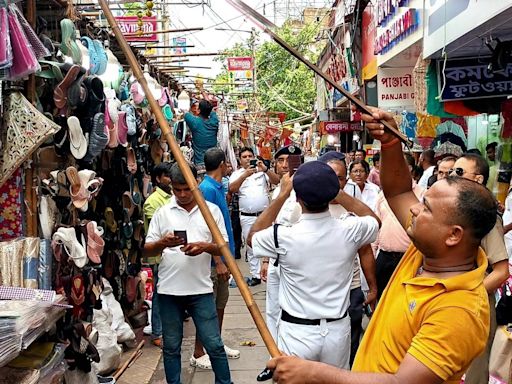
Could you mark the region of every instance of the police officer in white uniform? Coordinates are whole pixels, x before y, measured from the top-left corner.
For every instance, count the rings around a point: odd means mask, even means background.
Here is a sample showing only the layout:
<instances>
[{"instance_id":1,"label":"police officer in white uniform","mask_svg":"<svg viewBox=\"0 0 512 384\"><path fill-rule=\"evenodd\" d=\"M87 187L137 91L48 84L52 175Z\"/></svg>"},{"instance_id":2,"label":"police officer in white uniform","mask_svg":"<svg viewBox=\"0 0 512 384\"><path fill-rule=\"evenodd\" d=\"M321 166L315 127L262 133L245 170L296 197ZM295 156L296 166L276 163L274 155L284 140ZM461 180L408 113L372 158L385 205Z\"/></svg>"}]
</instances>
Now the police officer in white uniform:
<instances>
[{"instance_id":1,"label":"police officer in white uniform","mask_svg":"<svg viewBox=\"0 0 512 384\"><path fill-rule=\"evenodd\" d=\"M357 249L375 240L380 224L379 220L370 208L340 190L338 178L330 166L317 160L303 164L294 175L292 184L287 174L282 177L280 194L257 220L251 230L247 240L259 257L279 258L281 277L279 304L282 310L278 330L278 346L283 352L311 360L319 361L339 367L348 368L350 351L350 321L347 315L350 286ZM302 210L300 221L290 227L278 225L276 234L273 224L284 203L288 198L293 187ZM334 199L352 213L337 219L330 216L329 203Z\"/></svg>"},{"instance_id":2,"label":"police officer in white uniform","mask_svg":"<svg viewBox=\"0 0 512 384\"><path fill-rule=\"evenodd\" d=\"M269 191L270 183L276 184L279 183L279 178L275 173L270 171L262 161L255 158L253 149L246 147L240 150L240 163L241 167L230 176L229 183L229 191L232 193L238 193L239 197L240 221L242 229L242 235L246 240L252 224L257 220L256 219L269 204ZM260 260L254 257L252 248L246 245L247 259L248 259L251 278L248 282L248 286L254 286L261 283L260 272Z\"/></svg>"},{"instance_id":3,"label":"police officer in white uniform","mask_svg":"<svg viewBox=\"0 0 512 384\"><path fill-rule=\"evenodd\" d=\"M275 264L275 260L270 260L265 256L261 261L261 276L262 280L267 282L266 291L266 323L273 338L277 341L277 326L281 311L279 304L279 266ZM288 198L281 209L275 221L277 224L290 226L299 220L302 210L296 199L295 192L292 190ZM301 155L302 151L298 146L290 145L281 148L274 154L276 174L281 177L289 172L289 168L288 159L289 155ZM272 378L272 372L266 368L257 376L257 381L265 381ZM272 200L275 200L279 195L281 188L279 184L272 194Z\"/></svg>"}]
</instances>

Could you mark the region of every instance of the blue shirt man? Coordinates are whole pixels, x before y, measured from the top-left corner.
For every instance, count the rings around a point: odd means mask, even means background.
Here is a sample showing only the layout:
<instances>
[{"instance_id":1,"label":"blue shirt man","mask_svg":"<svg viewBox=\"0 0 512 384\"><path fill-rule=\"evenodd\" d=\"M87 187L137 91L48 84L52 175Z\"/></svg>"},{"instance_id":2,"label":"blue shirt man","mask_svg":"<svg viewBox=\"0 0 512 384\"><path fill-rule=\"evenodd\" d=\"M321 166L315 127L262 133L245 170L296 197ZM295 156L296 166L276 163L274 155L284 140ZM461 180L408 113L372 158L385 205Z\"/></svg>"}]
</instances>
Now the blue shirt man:
<instances>
[{"instance_id":1,"label":"blue shirt man","mask_svg":"<svg viewBox=\"0 0 512 384\"><path fill-rule=\"evenodd\" d=\"M204 178L199 187L204 196L205 200L210 202L218 206L222 213L226 227L227 232L229 241L229 247L233 256L235 253L234 238L233 233L228 206L224 192L222 182L219 182L207 174Z\"/></svg>"},{"instance_id":2,"label":"blue shirt man","mask_svg":"<svg viewBox=\"0 0 512 384\"><path fill-rule=\"evenodd\" d=\"M219 127L219 121L216 113L212 111L213 107L208 101L202 100L199 104L199 116L194 116L194 114L187 112L184 117L187 124L192 133L192 147L194 151L194 165L203 165L205 152L210 148L217 146L217 134Z\"/></svg>"}]
</instances>

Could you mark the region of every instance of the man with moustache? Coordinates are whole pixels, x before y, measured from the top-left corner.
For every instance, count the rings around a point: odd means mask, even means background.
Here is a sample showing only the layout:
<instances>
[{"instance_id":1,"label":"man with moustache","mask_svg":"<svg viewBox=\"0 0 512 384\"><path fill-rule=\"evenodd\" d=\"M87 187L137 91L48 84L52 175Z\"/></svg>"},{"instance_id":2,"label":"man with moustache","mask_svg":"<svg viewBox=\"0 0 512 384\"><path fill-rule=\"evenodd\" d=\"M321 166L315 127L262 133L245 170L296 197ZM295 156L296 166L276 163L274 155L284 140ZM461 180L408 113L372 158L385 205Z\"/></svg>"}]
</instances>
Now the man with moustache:
<instances>
[{"instance_id":1,"label":"man with moustache","mask_svg":"<svg viewBox=\"0 0 512 384\"><path fill-rule=\"evenodd\" d=\"M362 116L373 137L381 141L381 181L383 190L390 207L411 238L412 244L402 259L387 287L365 333L351 372L289 356L278 357L269 362L267 368L274 370L274 379L278 384L319 383L339 384L408 383L425 384L458 383L473 359L483 351L489 331L489 304L483 282L487 265L485 254L479 247L482 239L496 224L496 203L489 191L481 185L461 177L449 177L434 184L426 193L420 203L413 192L411 176L404 160L400 140L384 130L382 120L397 128L391 114L372 107L372 114Z\"/></svg>"}]
</instances>

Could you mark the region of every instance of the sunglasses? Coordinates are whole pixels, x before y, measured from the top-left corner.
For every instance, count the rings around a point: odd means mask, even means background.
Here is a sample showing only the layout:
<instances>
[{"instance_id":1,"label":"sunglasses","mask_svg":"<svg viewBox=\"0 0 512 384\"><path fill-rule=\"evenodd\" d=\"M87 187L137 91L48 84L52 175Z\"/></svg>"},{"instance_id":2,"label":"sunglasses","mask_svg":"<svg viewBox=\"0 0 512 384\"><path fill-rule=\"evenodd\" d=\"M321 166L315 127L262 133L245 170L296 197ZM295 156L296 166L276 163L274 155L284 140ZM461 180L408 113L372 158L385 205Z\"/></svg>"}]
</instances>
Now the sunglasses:
<instances>
[{"instance_id":1,"label":"sunglasses","mask_svg":"<svg viewBox=\"0 0 512 384\"><path fill-rule=\"evenodd\" d=\"M462 177L464 174L468 174L479 175L479 174L468 172L466 172L463 168L457 167L458 168L453 168L449 170L448 174L452 175L454 173L458 176Z\"/></svg>"}]
</instances>

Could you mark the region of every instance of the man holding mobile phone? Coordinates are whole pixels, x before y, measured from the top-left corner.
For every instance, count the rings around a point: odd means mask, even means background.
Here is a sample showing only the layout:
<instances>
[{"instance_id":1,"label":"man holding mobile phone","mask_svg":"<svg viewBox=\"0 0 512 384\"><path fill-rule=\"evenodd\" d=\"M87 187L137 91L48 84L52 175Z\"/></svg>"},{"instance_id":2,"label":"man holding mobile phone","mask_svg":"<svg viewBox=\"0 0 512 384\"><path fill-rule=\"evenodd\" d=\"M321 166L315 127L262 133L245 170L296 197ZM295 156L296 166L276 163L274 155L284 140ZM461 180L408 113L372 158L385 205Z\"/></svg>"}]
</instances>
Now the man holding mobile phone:
<instances>
[{"instance_id":1,"label":"man holding mobile phone","mask_svg":"<svg viewBox=\"0 0 512 384\"><path fill-rule=\"evenodd\" d=\"M246 240L251 227L258 217L269 204L269 190L270 184L278 184L280 179L278 175L265 166L263 161L256 159L252 148L245 147L240 150L240 163L241 167L232 174L229 181L229 191L232 193L238 193L239 197L240 221L242 229L242 235ZM260 265L260 260L253 256L252 248L246 244L246 253L251 275L251 279L248 282L249 286L254 286L261 284Z\"/></svg>"},{"instance_id":2,"label":"man holding mobile phone","mask_svg":"<svg viewBox=\"0 0 512 384\"><path fill-rule=\"evenodd\" d=\"M216 245L191 191L177 163L172 166L170 174L173 196L170 202L159 209L154 215L150 223L144 250L144 255L162 254L158 275L159 279L158 284L159 300L163 334L164 367L167 383L180 384L181 362L181 347L183 335L183 324L185 309L191 315L199 335L209 356L215 376L215 382L219 384L232 384L226 353L220 334L215 302L213 296L213 283L211 279L211 259L213 258L216 264L221 262L219 247ZM229 241L221 211L216 205L206 202L211 213L225 240ZM187 244L182 237L176 235L175 231L186 231ZM197 178L197 170L191 165L192 174Z\"/></svg>"}]
</instances>

